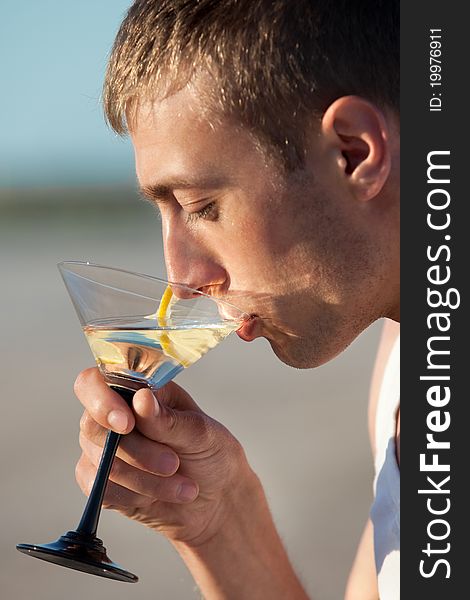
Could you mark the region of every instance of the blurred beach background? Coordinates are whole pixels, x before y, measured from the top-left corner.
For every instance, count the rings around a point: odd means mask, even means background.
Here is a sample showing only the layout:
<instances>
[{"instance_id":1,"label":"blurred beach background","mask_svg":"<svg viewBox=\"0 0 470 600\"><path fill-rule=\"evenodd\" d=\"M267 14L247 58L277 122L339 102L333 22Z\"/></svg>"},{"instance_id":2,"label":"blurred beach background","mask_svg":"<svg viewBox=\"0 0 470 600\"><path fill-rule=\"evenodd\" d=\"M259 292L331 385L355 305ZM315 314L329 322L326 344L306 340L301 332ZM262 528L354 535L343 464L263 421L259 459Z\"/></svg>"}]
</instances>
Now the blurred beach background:
<instances>
[{"instance_id":1,"label":"blurred beach background","mask_svg":"<svg viewBox=\"0 0 470 600\"><path fill-rule=\"evenodd\" d=\"M81 409L71 390L77 373L94 362L55 265L65 259L87 260L160 276L165 276L159 220L153 209L137 197L130 141L117 138L104 124L100 104L101 83L109 49L129 1L26 0L20 3L3 3L0 24L1 96L0 193L0 339L2 414L0 421L1 475L0 597L4 600L63 600L96 599L131 600L155 598L181 600L200 597L190 575L170 544L159 535L108 510L102 516L99 531L112 559L140 576L139 584L131 586L79 573L26 557L15 550L16 542L48 542L76 525L85 501L74 479L74 467L79 455L78 428ZM226 425L243 444L252 465L263 481L275 520L294 565L311 597L318 599L339 600L371 502L373 471L367 432L368 387L380 330L378 322L366 331L339 358L316 370L297 371L278 362L264 339L248 345L234 336L177 379L208 413Z\"/></svg>"}]
</instances>

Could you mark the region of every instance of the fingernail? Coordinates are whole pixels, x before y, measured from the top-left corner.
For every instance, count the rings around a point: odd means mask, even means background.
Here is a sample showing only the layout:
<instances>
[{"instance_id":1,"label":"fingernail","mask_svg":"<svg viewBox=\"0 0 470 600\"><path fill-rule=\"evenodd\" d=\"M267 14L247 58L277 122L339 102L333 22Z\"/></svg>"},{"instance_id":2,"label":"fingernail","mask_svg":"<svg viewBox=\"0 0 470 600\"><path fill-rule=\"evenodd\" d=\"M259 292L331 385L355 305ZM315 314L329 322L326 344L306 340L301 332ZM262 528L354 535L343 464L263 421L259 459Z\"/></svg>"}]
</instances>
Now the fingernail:
<instances>
[{"instance_id":1,"label":"fingernail","mask_svg":"<svg viewBox=\"0 0 470 600\"><path fill-rule=\"evenodd\" d=\"M172 474L177 470L179 462L177 457L173 454L165 452L165 453L161 454L158 460L157 466L159 473L164 474L168 474L168 475Z\"/></svg>"},{"instance_id":2,"label":"fingernail","mask_svg":"<svg viewBox=\"0 0 470 600\"><path fill-rule=\"evenodd\" d=\"M122 411L118 410L112 410L108 415L107 420L111 428L115 431L120 432L124 432L128 425L128 418L126 414Z\"/></svg>"},{"instance_id":3,"label":"fingernail","mask_svg":"<svg viewBox=\"0 0 470 600\"><path fill-rule=\"evenodd\" d=\"M177 498L184 502L188 502L192 501L196 498L197 494L197 489L195 485L191 483L182 483L179 488L177 494Z\"/></svg>"}]
</instances>

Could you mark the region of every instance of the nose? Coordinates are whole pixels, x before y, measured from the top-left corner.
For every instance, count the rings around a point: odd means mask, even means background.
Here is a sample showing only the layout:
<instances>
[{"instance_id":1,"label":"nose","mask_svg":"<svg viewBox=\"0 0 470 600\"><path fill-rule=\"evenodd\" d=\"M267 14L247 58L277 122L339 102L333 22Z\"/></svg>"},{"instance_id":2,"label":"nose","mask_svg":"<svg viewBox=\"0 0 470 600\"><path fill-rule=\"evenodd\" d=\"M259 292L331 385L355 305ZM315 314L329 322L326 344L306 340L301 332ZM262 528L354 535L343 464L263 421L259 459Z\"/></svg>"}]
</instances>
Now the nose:
<instances>
[{"instance_id":1,"label":"nose","mask_svg":"<svg viewBox=\"0 0 470 600\"><path fill-rule=\"evenodd\" d=\"M176 223L166 222L163 226L163 240L166 268L169 281L176 283L181 283L191 288L207 293L217 295L213 292L224 290L228 283L228 274L209 247L207 241L197 237L186 228L180 228ZM174 293L179 296L185 295L182 289L175 288Z\"/></svg>"}]
</instances>

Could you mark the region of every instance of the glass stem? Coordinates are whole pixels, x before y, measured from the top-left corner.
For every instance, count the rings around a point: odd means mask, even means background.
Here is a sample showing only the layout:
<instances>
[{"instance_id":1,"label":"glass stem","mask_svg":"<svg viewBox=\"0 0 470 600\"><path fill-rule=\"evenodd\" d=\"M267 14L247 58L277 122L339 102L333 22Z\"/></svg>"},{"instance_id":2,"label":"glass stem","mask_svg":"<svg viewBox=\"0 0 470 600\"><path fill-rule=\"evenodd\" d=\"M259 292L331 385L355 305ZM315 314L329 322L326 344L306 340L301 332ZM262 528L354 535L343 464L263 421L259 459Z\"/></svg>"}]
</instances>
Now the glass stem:
<instances>
[{"instance_id":1,"label":"glass stem","mask_svg":"<svg viewBox=\"0 0 470 600\"><path fill-rule=\"evenodd\" d=\"M108 431L102 455L100 461L95 480L79 524L77 528L77 532L95 537L101 512L102 503L110 472L119 443L122 435L112 431ZM115 385L109 385L113 390L120 394L130 407L132 404L132 399L135 391Z\"/></svg>"},{"instance_id":2,"label":"glass stem","mask_svg":"<svg viewBox=\"0 0 470 600\"><path fill-rule=\"evenodd\" d=\"M77 532L92 536L96 535L101 509L103 499L110 472L120 439L121 435L112 431L108 431L106 440L94 483L78 527Z\"/></svg>"}]
</instances>

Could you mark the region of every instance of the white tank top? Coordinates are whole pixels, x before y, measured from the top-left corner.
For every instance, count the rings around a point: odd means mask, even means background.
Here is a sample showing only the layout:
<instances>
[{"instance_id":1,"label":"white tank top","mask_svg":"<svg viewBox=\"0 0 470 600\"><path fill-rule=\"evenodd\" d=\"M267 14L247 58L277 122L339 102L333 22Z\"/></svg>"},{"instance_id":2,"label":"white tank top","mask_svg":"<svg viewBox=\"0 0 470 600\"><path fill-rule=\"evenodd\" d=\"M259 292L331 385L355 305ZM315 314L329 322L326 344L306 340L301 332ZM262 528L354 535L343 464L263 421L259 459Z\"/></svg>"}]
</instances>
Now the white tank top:
<instances>
[{"instance_id":1,"label":"white tank top","mask_svg":"<svg viewBox=\"0 0 470 600\"><path fill-rule=\"evenodd\" d=\"M398 600L400 596L400 474L396 456L396 446L395 442L397 411L399 407L400 395L400 336L398 336L394 344L387 363L379 392L375 428L376 452L375 460L374 501L372 505L370 514L374 532L374 549L380 600Z\"/></svg>"}]
</instances>

